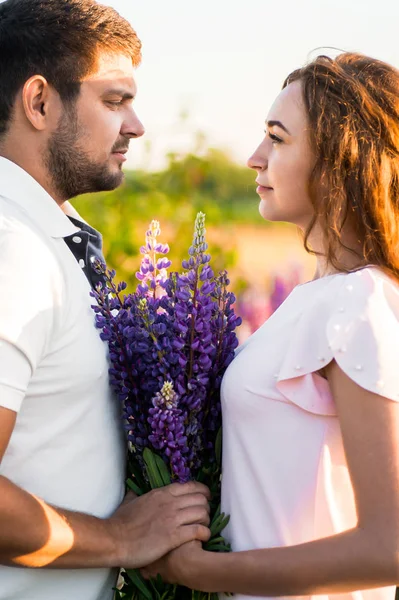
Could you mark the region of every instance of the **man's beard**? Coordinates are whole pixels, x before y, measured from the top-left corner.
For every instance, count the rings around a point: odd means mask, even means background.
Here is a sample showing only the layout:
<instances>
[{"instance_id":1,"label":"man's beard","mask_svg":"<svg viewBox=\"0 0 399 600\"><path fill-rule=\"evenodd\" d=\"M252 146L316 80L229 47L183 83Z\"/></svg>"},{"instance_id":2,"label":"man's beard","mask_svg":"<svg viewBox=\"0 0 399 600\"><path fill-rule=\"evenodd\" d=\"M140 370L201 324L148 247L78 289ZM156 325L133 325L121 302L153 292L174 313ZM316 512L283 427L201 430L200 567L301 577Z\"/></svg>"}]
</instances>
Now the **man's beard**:
<instances>
[{"instance_id":1,"label":"man's beard","mask_svg":"<svg viewBox=\"0 0 399 600\"><path fill-rule=\"evenodd\" d=\"M72 107L68 107L59 122L56 130L49 140L45 157L45 164L52 181L53 186L60 197L66 200L85 193L113 190L120 185L124 177L122 170L112 174L105 162L97 163L90 159L88 155L78 146L82 139L79 135L79 128L76 112Z\"/></svg>"}]
</instances>

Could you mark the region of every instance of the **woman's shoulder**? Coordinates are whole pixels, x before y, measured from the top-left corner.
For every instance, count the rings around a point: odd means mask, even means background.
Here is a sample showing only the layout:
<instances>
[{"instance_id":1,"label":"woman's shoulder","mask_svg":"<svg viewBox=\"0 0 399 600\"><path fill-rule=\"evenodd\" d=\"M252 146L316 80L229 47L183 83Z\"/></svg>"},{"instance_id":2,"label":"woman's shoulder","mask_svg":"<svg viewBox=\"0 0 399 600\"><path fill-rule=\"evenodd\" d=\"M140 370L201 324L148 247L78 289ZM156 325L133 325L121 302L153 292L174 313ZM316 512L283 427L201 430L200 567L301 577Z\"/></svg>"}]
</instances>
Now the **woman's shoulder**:
<instances>
[{"instance_id":1,"label":"woman's shoulder","mask_svg":"<svg viewBox=\"0 0 399 600\"><path fill-rule=\"evenodd\" d=\"M399 305L395 306L396 302L399 302L399 281L379 267L375 266L368 266L357 270L346 273L339 273L331 277L313 298L313 304L319 303L324 305L326 314L337 310L342 313L353 310L357 314L361 307L371 302L391 310L397 308L399 316Z\"/></svg>"},{"instance_id":2,"label":"woman's shoulder","mask_svg":"<svg viewBox=\"0 0 399 600\"><path fill-rule=\"evenodd\" d=\"M387 286L393 289L399 290L399 278L397 281L393 276L382 269L380 266L370 265L348 273L342 273L341 285L352 286L366 293L371 292L379 286ZM347 291L352 291L352 287L351 289Z\"/></svg>"},{"instance_id":3,"label":"woman's shoulder","mask_svg":"<svg viewBox=\"0 0 399 600\"><path fill-rule=\"evenodd\" d=\"M289 398L293 391L297 394L303 376L318 372L334 359L341 368L352 380L365 389L395 400L399 400L399 371L397 366L399 353L399 284L395 279L378 267L370 266L354 272L335 275L318 292L307 307L292 333L291 343L280 372L279 381L280 388ZM310 411L322 414L335 414L330 398L326 395L324 404L322 395L312 394L308 391L304 398L318 398L317 408Z\"/></svg>"},{"instance_id":4,"label":"woman's shoulder","mask_svg":"<svg viewBox=\"0 0 399 600\"><path fill-rule=\"evenodd\" d=\"M343 364L349 361L365 367L383 354L388 355L393 347L399 356L399 283L393 276L376 266L369 266L347 273L339 274L323 289L311 308L303 316L303 329L314 330L313 337L327 341L328 356Z\"/></svg>"}]
</instances>

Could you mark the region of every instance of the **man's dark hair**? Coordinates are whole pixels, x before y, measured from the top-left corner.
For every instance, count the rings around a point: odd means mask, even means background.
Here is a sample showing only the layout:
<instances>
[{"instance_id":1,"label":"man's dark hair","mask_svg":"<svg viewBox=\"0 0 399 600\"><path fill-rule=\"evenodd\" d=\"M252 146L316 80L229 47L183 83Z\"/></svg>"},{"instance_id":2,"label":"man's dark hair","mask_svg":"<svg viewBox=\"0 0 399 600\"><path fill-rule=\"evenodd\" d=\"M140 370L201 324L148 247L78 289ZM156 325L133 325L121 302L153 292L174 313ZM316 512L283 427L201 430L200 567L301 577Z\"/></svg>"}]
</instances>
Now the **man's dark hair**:
<instances>
[{"instance_id":1,"label":"man's dark hair","mask_svg":"<svg viewBox=\"0 0 399 600\"><path fill-rule=\"evenodd\" d=\"M128 22L110 7L99 4L93 0L7 0L0 4L0 137L6 132L12 117L13 108L17 94L27 80L35 74L40 74L56 89L64 103L72 102L78 96L82 79L95 69L97 56L99 51L124 54L131 57L133 65L137 66L141 60L141 42Z\"/></svg>"}]
</instances>

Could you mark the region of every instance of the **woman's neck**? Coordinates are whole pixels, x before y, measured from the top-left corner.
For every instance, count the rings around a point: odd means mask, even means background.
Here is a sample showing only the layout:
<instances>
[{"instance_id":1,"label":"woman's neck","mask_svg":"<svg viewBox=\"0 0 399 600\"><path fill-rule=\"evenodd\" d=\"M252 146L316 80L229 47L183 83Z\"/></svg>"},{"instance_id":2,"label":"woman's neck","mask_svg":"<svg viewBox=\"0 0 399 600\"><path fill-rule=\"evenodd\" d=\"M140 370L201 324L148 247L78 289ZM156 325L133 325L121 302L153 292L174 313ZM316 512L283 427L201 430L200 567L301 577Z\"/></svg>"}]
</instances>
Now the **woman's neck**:
<instances>
[{"instance_id":1,"label":"woman's neck","mask_svg":"<svg viewBox=\"0 0 399 600\"><path fill-rule=\"evenodd\" d=\"M362 245L353 230L348 227L342 230L341 241L343 245L338 248L336 257L339 264L342 265L342 269L350 271L365 265L362 249ZM309 245L317 254L317 264L314 279L315 279L336 273L340 271L327 260L325 254L326 254L324 241L321 230L316 226L309 237Z\"/></svg>"}]
</instances>

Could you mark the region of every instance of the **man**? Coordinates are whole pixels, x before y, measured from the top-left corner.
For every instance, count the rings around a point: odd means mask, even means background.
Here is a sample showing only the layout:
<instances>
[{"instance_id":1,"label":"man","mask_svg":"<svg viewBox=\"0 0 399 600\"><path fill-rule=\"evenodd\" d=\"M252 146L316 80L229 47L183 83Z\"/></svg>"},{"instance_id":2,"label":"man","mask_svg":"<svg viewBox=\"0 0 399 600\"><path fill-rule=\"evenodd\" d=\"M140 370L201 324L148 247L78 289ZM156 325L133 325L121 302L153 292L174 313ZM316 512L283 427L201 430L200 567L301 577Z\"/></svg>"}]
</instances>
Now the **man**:
<instances>
[{"instance_id":1,"label":"man","mask_svg":"<svg viewBox=\"0 0 399 600\"><path fill-rule=\"evenodd\" d=\"M130 139L140 137L145 132L132 106L136 90L132 69L139 64L141 44L131 26L113 10L90 0L7 0L0 5L0 561L0 600L110 600L118 566L142 567L187 541L209 539L207 489L196 483L169 486L140 498L129 497L124 500L124 445L116 402L109 391L106 349L95 328L89 293L94 276L89 263L99 249L99 235L82 221L67 200L81 193L114 189L123 181L122 166Z\"/></svg>"}]
</instances>

